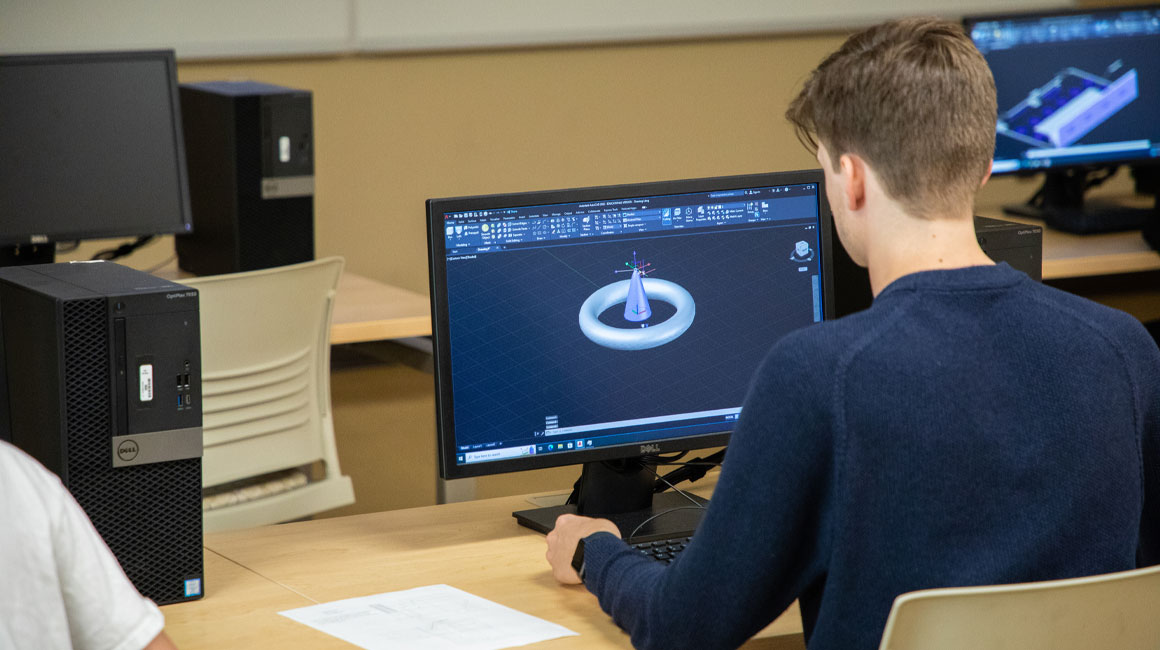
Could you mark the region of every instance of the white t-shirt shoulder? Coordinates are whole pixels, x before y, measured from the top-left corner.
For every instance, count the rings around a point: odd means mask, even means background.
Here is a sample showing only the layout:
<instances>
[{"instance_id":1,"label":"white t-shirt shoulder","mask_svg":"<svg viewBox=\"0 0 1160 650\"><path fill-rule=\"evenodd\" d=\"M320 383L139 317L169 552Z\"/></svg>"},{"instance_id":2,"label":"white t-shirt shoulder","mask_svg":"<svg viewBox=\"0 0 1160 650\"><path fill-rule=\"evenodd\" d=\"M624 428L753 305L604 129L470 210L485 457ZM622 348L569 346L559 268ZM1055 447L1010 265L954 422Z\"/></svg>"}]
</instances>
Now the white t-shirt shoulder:
<instances>
[{"instance_id":1,"label":"white t-shirt shoulder","mask_svg":"<svg viewBox=\"0 0 1160 650\"><path fill-rule=\"evenodd\" d=\"M0 650L30 648L92 650L140 650L162 631L165 622L159 607L139 594L78 504L57 477L24 452L0 440L0 576Z\"/></svg>"}]
</instances>

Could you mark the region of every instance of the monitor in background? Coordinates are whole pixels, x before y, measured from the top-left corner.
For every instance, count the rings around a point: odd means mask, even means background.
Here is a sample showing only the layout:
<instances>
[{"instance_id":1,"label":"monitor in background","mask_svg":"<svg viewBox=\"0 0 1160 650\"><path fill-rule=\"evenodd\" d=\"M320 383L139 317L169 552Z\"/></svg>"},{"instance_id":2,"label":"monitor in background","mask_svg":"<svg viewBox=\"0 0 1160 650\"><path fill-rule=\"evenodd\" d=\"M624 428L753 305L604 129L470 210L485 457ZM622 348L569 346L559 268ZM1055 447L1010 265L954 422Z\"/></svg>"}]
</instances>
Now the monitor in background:
<instances>
[{"instance_id":1,"label":"monitor in background","mask_svg":"<svg viewBox=\"0 0 1160 650\"><path fill-rule=\"evenodd\" d=\"M964 26L992 69L999 98L994 174L1046 172L1045 184L1026 205L1004 207L1009 213L1041 218L1051 227L1076 233L1139 229L1155 210L1084 203L1084 192L1111 174L1116 164L1151 165L1160 162L1160 29L1160 5L967 17ZM1139 191L1147 185L1137 182Z\"/></svg>"},{"instance_id":2,"label":"monitor in background","mask_svg":"<svg viewBox=\"0 0 1160 650\"><path fill-rule=\"evenodd\" d=\"M52 262L55 242L114 237L133 237L190 232L191 224L174 55L172 50L65 54L0 56L0 189L0 264Z\"/></svg>"},{"instance_id":3,"label":"monitor in background","mask_svg":"<svg viewBox=\"0 0 1160 650\"><path fill-rule=\"evenodd\" d=\"M639 530L638 539L691 533L701 512L678 493L654 495L657 455L725 445L737 419L753 373L771 346L787 332L832 316L831 221L820 170L618 186L433 200L427 202L440 476L450 479L584 463L576 504L514 513L521 524L546 533L563 511L613 517L626 536L653 514L666 513Z\"/></svg>"}]
</instances>

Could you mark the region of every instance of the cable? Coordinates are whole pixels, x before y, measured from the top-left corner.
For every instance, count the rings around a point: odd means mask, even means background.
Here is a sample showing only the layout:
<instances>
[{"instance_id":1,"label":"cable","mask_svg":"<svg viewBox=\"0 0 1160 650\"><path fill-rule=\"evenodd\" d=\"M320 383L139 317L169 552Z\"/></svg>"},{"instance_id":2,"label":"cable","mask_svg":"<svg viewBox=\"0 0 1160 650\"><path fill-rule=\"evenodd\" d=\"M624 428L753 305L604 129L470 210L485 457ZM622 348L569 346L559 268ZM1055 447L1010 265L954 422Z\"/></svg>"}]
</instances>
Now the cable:
<instances>
[{"instance_id":1,"label":"cable","mask_svg":"<svg viewBox=\"0 0 1160 650\"><path fill-rule=\"evenodd\" d=\"M641 460L643 463L656 465L667 464L674 464L682 458L683 458L690 453L686 450L672 454L671 456L653 455L642 456Z\"/></svg>"},{"instance_id":2,"label":"cable","mask_svg":"<svg viewBox=\"0 0 1160 650\"><path fill-rule=\"evenodd\" d=\"M641 528L653 520L670 513L683 510L689 510L706 509L698 503L697 507L687 506L678 507L669 509L656 514L642 521L628 536L624 538L626 542L630 544L632 543L632 539Z\"/></svg>"},{"instance_id":3,"label":"cable","mask_svg":"<svg viewBox=\"0 0 1160 650\"><path fill-rule=\"evenodd\" d=\"M668 487L684 497L697 507L704 509L703 505L699 503L688 494L678 488L658 473L649 465L644 466L657 477L658 481L665 483ZM662 489L658 491L664 491Z\"/></svg>"},{"instance_id":4,"label":"cable","mask_svg":"<svg viewBox=\"0 0 1160 650\"><path fill-rule=\"evenodd\" d=\"M688 454L688 450L667 457L659 456L649 456L641 457L641 466L648 469L657 479L652 489L654 494L662 492L670 488L683 494L674 484L687 480L693 482L703 477L712 469L719 466L726 450L723 449L707 457L699 458L686 462L677 462ZM564 504L571 505L577 504L579 500L580 488L584 478L583 474L574 482L572 491L566 499ZM663 476L654 469L652 465L676 465L681 467Z\"/></svg>"},{"instance_id":5,"label":"cable","mask_svg":"<svg viewBox=\"0 0 1160 650\"><path fill-rule=\"evenodd\" d=\"M1083 194L1089 190L1102 184L1115 175L1119 168L1117 164L1088 169L1081 168L1064 170L1056 172L1048 172L1057 174L1057 178L1066 179L1079 186L1077 200L1082 201ZM1045 178L1043 183L1027 201L1028 206L1043 209L1048 200L1048 189L1051 178ZM1059 194L1061 186L1066 193L1066 186L1053 185L1053 194Z\"/></svg>"},{"instance_id":6,"label":"cable","mask_svg":"<svg viewBox=\"0 0 1160 650\"><path fill-rule=\"evenodd\" d=\"M152 235L140 236L132 242L123 244L115 248L102 250L96 253L91 259L109 261L121 258L133 252L153 239Z\"/></svg>"},{"instance_id":7,"label":"cable","mask_svg":"<svg viewBox=\"0 0 1160 650\"><path fill-rule=\"evenodd\" d=\"M647 455L639 457L635 459L643 467L649 467L651 472L656 475L655 471L651 469L650 465L667 464L677 464L677 461L686 456L689 452L686 450L666 456L659 455ZM569 505L577 504L580 496L580 489L584 479L585 475L582 473L573 484L573 488L570 494L564 502ZM600 461L606 466L617 461ZM633 459L622 459L620 462L624 463L631 462ZM656 492L654 485L654 493Z\"/></svg>"},{"instance_id":8,"label":"cable","mask_svg":"<svg viewBox=\"0 0 1160 650\"><path fill-rule=\"evenodd\" d=\"M663 491L667 488L671 489L682 496L690 502L693 506L684 506L668 509L653 515L641 522L625 539L630 543L632 539L641 528L658 517L680 510L704 510L705 506L696 500L688 493L678 488L667 477L683 470L699 473L696 477L688 480L694 480L703 476L713 467L719 466L719 462L708 462L704 459L699 458L687 463L678 463L674 460L665 462L668 464L678 464L683 466L668 475L663 476L654 469L651 463L642 463L642 467L646 469L656 477L658 487L654 489L654 493ZM572 505L577 502L579 490L583 475L574 484L572 493L565 502ZM711 459L724 455L724 449L707 457ZM683 452L672 457L678 459L684 456L688 452Z\"/></svg>"},{"instance_id":9,"label":"cable","mask_svg":"<svg viewBox=\"0 0 1160 650\"><path fill-rule=\"evenodd\" d=\"M1119 165L1111 165L1091 172L1085 180L1084 189L1087 190L1099 186L1115 175L1119 168Z\"/></svg>"},{"instance_id":10,"label":"cable","mask_svg":"<svg viewBox=\"0 0 1160 650\"><path fill-rule=\"evenodd\" d=\"M709 470L721 464L725 455L725 449L722 449L704 458L696 458L687 463L683 463L681 467L665 475L666 482L670 485L685 481L694 482L705 476ZM665 488L663 484L659 483L654 487L654 493L664 492Z\"/></svg>"}]
</instances>

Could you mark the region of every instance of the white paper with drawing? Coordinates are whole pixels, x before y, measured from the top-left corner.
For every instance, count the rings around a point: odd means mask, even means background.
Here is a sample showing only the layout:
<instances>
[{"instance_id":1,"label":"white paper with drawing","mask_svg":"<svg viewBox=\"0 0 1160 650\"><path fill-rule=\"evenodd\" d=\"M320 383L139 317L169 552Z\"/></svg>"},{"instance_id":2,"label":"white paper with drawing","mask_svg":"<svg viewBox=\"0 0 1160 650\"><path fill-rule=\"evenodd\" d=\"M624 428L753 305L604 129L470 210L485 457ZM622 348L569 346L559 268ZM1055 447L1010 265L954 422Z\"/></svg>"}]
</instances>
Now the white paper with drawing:
<instances>
[{"instance_id":1,"label":"white paper with drawing","mask_svg":"<svg viewBox=\"0 0 1160 650\"><path fill-rule=\"evenodd\" d=\"M577 635L573 631L446 585L434 585L407 590L343 600L279 612L284 616L368 650L384 650L402 648L413 650L494 650L525 645L559 637Z\"/></svg>"}]
</instances>

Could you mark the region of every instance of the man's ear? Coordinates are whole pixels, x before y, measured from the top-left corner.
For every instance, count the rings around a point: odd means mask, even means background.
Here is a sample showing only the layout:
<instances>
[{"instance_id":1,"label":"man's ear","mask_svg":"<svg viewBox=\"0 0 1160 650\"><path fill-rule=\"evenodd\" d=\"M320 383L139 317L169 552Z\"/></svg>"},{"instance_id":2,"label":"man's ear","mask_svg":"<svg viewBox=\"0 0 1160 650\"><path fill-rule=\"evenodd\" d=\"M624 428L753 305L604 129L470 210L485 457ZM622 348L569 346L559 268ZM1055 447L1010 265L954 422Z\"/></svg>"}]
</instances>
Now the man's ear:
<instances>
[{"instance_id":1,"label":"man's ear","mask_svg":"<svg viewBox=\"0 0 1160 650\"><path fill-rule=\"evenodd\" d=\"M993 171L993 159L988 165L988 169L980 184L980 188L985 185L991 176Z\"/></svg>"},{"instance_id":2,"label":"man's ear","mask_svg":"<svg viewBox=\"0 0 1160 650\"><path fill-rule=\"evenodd\" d=\"M843 154L839 159L839 170L843 180L843 198L849 211L858 211L865 205L866 193L867 171L865 163L859 156L851 154Z\"/></svg>"}]
</instances>

